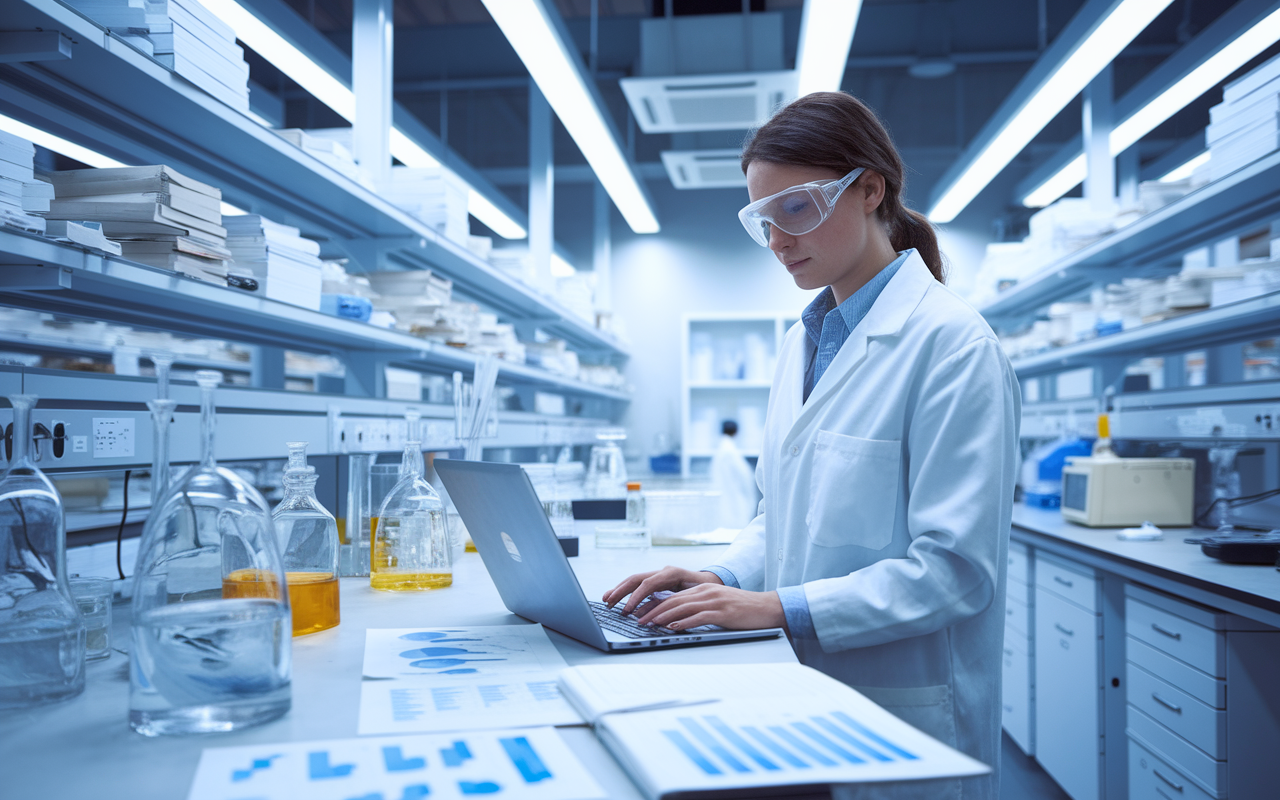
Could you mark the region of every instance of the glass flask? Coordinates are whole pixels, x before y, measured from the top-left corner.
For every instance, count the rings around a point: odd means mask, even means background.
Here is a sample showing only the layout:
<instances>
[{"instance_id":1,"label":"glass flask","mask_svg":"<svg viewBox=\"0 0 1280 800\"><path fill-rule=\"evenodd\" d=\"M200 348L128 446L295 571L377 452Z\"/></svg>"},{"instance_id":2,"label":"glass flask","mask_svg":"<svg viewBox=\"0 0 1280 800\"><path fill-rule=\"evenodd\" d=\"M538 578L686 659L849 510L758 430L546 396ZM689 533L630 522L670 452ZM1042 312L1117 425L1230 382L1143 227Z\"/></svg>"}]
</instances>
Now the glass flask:
<instances>
[{"instance_id":1,"label":"glass flask","mask_svg":"<svg viewBox=\"0 0 1280 800\"><path fill-rule=\"evenodd\" d=\"M291 442L286 444L291 454L284 475L284 498L272 514L285 568L294 636L317 632L337 626L340 620L338 568L338 533L335 520L316 498L314 489L318 478L315 469L306 463L306 442ZM267 584L252 581L242 585L251 591ZM228 583L224 582L224 594L234 594L234 589L228 592Z\"/></svg>"},{"instance_id":2,"label":"glass flask","mask_svg":"<svg viewBox=\"0 0 1280 800\"><path fill-rule=\"evenodd\" d=\"M154 353L150 356L156 369L157 385L157 398L146 403L152 414L153 430L153 457L151 475L151 508L159 508L169 491L171 480L169 437L173 414L176 408L176 401L169 399L169 380L172 357L161 353Z\"/></svg>"},{"instance_id":3,"label":"glass flask","mask_svg":"<svg viewBox=\"0 0 1280 800\"><path fill-rule=\"evenodd\" d=\"M231 731L273 720L288 712L291 702L291 671L290 612L283 565L267 503L258 491L229 469L218 467L214 458L214 389L222 376L215 371L199 371L195 377L201 389L201 463L186 472L146 521L138 554L132 610L129 719L131 728L147 736ZM241 591L246 582L257 583L252 594Z\"/></svg>"},{"instance_id":4,"label":"glass flask","mask_svg":"<svg viewBox=\"0 0 1280 800\"><path fill-rule=\"evenodd\" d=\"M64 516L61 497L47 477L35 466L29 455L32 438L31 411L38 399L33 395L15 395L8 397L13 409L12 457L0 483L0 605L0 709L19 708L69 698L84 691L86 631L84 621L72 596L66 573Z\"/></svg>"},{"instance_id":5,"label":"glass flask","mask_svg":"<svg viewBox=\"0 0 1280 800\"><path fill-rule=\"evenodd\" d=\"M443 504L439 496L423 476L424 464L419 441L406 443L400 470L400 480L383 501L379 510L372 555L371 586L375 589L395 591L415 591L447 587L452 584L452 551Z\"/></svg>"},{"instance_id":6,"label":"glass flask","mask_svg":"<svg viewBox=\"0 0 1280 800\"><path fill-rule=\"evenodd\" d=\"M600 441L592 447L587 473L585 490L588 498L595 499L625 499L627 476L623 452L614 438L606 438L600 437Z\"/></svg>"},{"instance_id":7,"label":"glass flask","mask_svg":"<svg viewBox=\"0 0 1280 800\"><path fill-rule=\"evenodd\" d=\"M345 577L368 577L370 570L370 544L373 531L373 500L371 496L371 479L370 470L373 463L373 456L369 454L351 454L348 463L348 481L347 512L344 525L338 529L342 538L340 564L340 574Z\"/></svg>"}]
</instances>

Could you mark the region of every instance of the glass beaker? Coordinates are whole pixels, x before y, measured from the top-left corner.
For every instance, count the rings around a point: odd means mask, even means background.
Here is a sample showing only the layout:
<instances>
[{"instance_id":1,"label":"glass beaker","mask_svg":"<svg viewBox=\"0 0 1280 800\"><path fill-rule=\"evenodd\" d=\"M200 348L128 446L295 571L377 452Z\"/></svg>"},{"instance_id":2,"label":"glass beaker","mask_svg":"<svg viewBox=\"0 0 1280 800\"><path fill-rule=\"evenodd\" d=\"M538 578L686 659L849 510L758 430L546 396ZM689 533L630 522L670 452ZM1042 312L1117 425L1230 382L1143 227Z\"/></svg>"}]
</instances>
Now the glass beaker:
<instances>
[{"instance_id":1,"label":"glass beaker","mask_svg":"<svg viewBox=\"0 0 1280 800\"><path fill-rule=\"evenodd\" d=\"M369 520L370 548L369 563L366 567L367 573L371 570L373 542L376 534L379 519L378 513L383 503L392 490L401 481L401 464L381 464L373 463L369 469L369 498L371 513Z\"/></svg>"},{"instance_id":2,"label":"glass beaker","mask_svg":"<svg viewBox=\"0 0 1280 800\"><path fill-rule=\"evenodd\" d=\"M338 534L335 520L316 498L314 488L318 478L315 469L306 463L306 442L287 442L291 457L283 475L285 496L272 515L283 559L292 616L293 635L297 636L321 631L337 626L340 620L338 565Z\"/></svg>"},{"instance_id":3,"label":"glass beaker","mask_svg":"<svg viewBox=\"0 0 1280 800\"><path fill-rule=\"evenodd\" d=\"M345 525L338 529L342 537L340 564L340 574L345 577L368 577L370 569L370 543L374 525L372 520L375 503L371 496L371 469L373 458L372 454L351 454L348 463L348 489Z\"/></svg>"},{"instance_id":4,"label":"glass beaker","mask_svg":"<svg viewBox=\"0 0 1280 800\"><path fill-rule=\"evenodd\" d=\"M0 591L0 709L25 707L72 697L84 691L85 624L70 591L65 569L65 532L62 500L55 487L29 458L32 435L31 412L38 399L33 395L15 395L8 397L13 410L12 458L8 469L0 479Z\"/></svg>"},{"instance_id":5,"label":"glass beaker","mask_svg":"<svg viewBox=\"0 0 1280 800\"><path fill-rule=\"evenodd\" d=\"M593 499L620 499L626 497L626 470L623 452L614 439L606 439L592 446L585 487L587 497Z\"/></svg>"},{"instance_id":6,"label":"glass beaker","mask_svg":"<svg viewBox=\"0 0 1280 800\"><path fill-rule=\"evenodd\" d=\"M112 615L112 581L106 578L84 577L70 578L70 590L85 622L86 632L86 642L85 657L86 661L95 661L110 657L110 631Z\"/></svg>"},{"instance_id":7,"label":"glass beaker","mask_svg":"<svg viewBox=\"0 0 1280 800\"><path fill-rule=\"evenodd\" d=\"M267 503L256 489L231 470L217 466L214 456L214 389L222 376L214 371L198 371L195 376L202 391L201 416L202 463L188 471L148 519L142 535L135 574L130 675L130 726L147 736L230 731L274 720L288 711L291 704L291 624L285 573Z\"/></svg>"},{"instance_id":8,"label":"glass beaker","mask_svg":"<svg viewBox=\"0 0 1280 800\"><path fill-rule=\"evenodd\" d=\"M452 549L441 499L423 476L423 460L419 442L408 442L404 451L399 481L381 504L373 545L371 585L374 589L397 591L415 591L448 587L452 582Z\"/></svg>"}]
</instances>

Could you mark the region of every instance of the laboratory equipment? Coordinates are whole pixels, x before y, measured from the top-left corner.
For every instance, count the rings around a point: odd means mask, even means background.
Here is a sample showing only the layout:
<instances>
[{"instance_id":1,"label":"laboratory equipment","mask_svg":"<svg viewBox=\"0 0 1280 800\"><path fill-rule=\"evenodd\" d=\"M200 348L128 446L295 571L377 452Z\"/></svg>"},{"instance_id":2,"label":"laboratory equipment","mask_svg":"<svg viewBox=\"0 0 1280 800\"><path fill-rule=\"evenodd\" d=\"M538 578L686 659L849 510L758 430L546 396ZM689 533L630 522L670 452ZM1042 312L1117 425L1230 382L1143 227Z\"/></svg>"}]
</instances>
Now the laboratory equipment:
<instances>
[{"instance_id":1,"label":"laboratory equipment","mask_svg":"<svg viewBox=\"0 0 1280 800\"><path fill-rule=\"evenodd\" d=\"M843 191L857 180L865 168L856 168L839 179L828 181L817 181L794 186L754 202L741 209L738 216L745 229L758 244L768 248L771 226L793 236L803 235L815 229L832 214L836 203Z\"/></svg>"},{"instance_id":2,"label":"laboratory equipment","mask_svg":"<svg viewBox=\"0 0 1280 800\"><path fill-rule=\"evenodd\" d=\"M371 470L374 456L370 454L351 454L348 463L348 481L347 512L344 524L338 529L341 537L340 552L340 574L345 577L365 577L369 576L371 553L370 546L374 524L373 513L375 502L371 494Z\"/></svg>"},{"instance_id":3,"label":"laboratory equipment","mask_svg":"<svg viewBox=\"0 0 1280 800\"><path fill-rule=\"evenodd\" d=\"M1145 520L1162 527L1187 527L1193 525L1194 463L1193 459L1151 458L1086 457L1068 457L1064 468L1061 510L1064 519L1091 527L1123 527L1141 525Z\"/></svg>"},{"instance_id":4,"label":"laboratory equipment","mask_svg":"<svg viewBox=\"0 0 1280 800\"><path fill-rule=\"evenodd\" d=\"M598 549L644 548L650 547L650 532L648 528L624 524L616 524L600 525L595 528L595 544Z\"/></svg>"},{"instance_id":5,"label":"laboratory equipment","mask_svg":"<svg viewBox=\"0 0 1280 800\"><path fill-rule=\"evenodd\" d=\"M176 408L176 401L169 399L169 380L172 357L167 354L153 353L150 357L155 366L157 379L157 397L146 402L151 412L153 425L153 452L150 490L151 508L159 508L168 494L171 478L169 435L173 414Z\"/></svg>"},{"instance_id":6,"label":"laboratory equipment","mask_svg":"<svg viewBox=\"0 0 1280 800\"><path fill-rule=\"evenodd\" d=\"M19 708L70 698L84 690L85 623L72 597L66 574L64 514L61 499L53 484L34 464L29 456L32 439L31 412L37 401L35 395L13 395L8 398L13 410L12 454L8 469L0 479L0 551L4 556L0 574L0 709Z\"/></svg>"},{"instance_id":7,"label":"laboratory equipment","mask_svg":"<svg viewBox=\"0 0 1280 800\"><path fill-rule=\"evenodd\" d=\"M1044 444L1034 449L1023 459L1020 479L1025 504L1034 507L1051 509L1060 507L1062 494L1062 471L1068 457L1091 455L1092 446L1085 440L1072 437L1065 437Z\"/></svg>"},{"instance_id":8,"label":"laboratory equipment","mask_svg":"<svg viewBox=\"0 0 1280 800\"><path fill-rule=\"evenodd\" d=\"M231 470L217 466L214 456L214 390L222 375L214 371L198 371L195 376L201 389L201 463L188 471L147 519L138 553L132 611L129 718L131 728L146 736L231 731L273 720L288 712L291 704L291 672L290 611L282 561L267 503L256 489Z\"/></svg>"},{"instance_id":9,"label":"laboratory equipment","mask_svg":"<svg viewBox=\"0 0 1280 800\"><path fill-rule=\"evenodd\" d=\"M369 505L371 512L368 523L370 547L369 563L366 567L366 575L371 567L372 561L373 543L376 533L378 522L378 512L386 498L401 479L401 465L386 463L382 464L374 463L369 467Z\"/></svg>"},{"instance_id":10,"label":"laboratory equipment","mask_svg":"<svg viewBox=\"0 0 1280 800\"><path fill-rule=\"evenodd\" d=\"M72 577L69 581L72 596L78 607L85 622L86 634L85 657L86 661L95 661L110 657L110 629L111 625L112 581L106 578L82 577Z\"/></svg>"},{"instance_id":11,"label":"laboratory equipment","mask_svg":"<svg viewBox=\"0 0 1280 800\"><path fill-rule=\"evenodd\" d=\"M314 468L306 464L306 442L291 442L287 444L290 455L284 474L285 496L272 515L285 569L294 636L317 632L337 626L340 620L338 569L338 535L335 518L319 503L314 490L318 477Z\"/></svg>"},{"instance_id":12,"label":"laboratory equipment","mask_svg":"<svg viewBox=\"0 0 1280 800\"><path fill-rule=\"evenodd\" d=\"M444 506L439 496L423 476L423 461L420 443L412 440L406 444L400 469L400 479L380 506L373 543L371 586L376 589L395 591L416 591L449 587L452 583L452 545L447 528Z\"/></svg>"},{"instance_id":13,"label":"laboratory equipment","mask_svg":"<svg viewBox=\"0 0 1280 800\"><path fill-rule=\"evenodd\" d=\"M587 499L621 499L625 497L627 478L624 455L617 441L625 439L625 432L611 429L597 433L597 443L592 447L587 473L585 491Z\"/></svg>"},{"instance_id":14,"label":"laboratory equipment","mask_svg":"<svg viewBox=\"0 0 1280 800\"><path fill-rule=\"evenodd\" d=\"M641 490L641 482L629 482L625 485L627 490L626 497L625 518L628 525L638 527L644 527L646 523L645 497Z\"/></svg>"}]
</instances>

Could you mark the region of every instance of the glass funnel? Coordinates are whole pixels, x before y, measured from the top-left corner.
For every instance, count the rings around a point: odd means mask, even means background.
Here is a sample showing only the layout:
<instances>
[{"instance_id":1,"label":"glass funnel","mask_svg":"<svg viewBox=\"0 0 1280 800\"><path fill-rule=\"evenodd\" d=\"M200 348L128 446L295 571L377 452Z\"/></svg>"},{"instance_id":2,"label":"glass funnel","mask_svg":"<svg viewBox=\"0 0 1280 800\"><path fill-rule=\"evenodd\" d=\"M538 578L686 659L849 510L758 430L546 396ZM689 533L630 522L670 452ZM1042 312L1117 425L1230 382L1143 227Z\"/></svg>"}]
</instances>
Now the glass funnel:
<instances>
[{"instance_id":1,"label":"glass funnel","mask_svg":"<svg viewBox=\"0 0 1280 800\"><path fill-rule=\"evenodd\" d=\"M287 713L291 702L291 619L283 566L267 504L259 492L232 471L217 466L214 457L214 390L222 375L204 370L195 375L201 390L202 463L185 473L158 507L154 507L144 528L135 573L130 679L130 726L147 736L228 731L269 721Z\"/></svg>"},{"instance_id":2,"label":"glass funnel","mask_svg":"<svg viewBox=\"0 0 1280 800\"><path fill-rule=\"evenodd\" d=\"M306 463L306 442L289 442L290 457L284 475L285 496L272 515L286 573L294 636L322 631L337 626L340 620L338 568L339 542L335 518L319 503L314 491L318 477L315 469Z\"/></svg>"},{"instance_id":3,"label":"glass funnel","mask_svg":"<svg viewBox=\"0 0 1280 800\"><path fill-rule=\"evenodd\" d=\"M448 587L452 582L452 550L441 499L423 476L424 464L419 442L413 441L406 444L401 464L400 479L381 505L373 544L371 586L375 589L395 591L415 591Z\"/></svg>"},{"instance_id":4,"label":"glass funnel","mask_svg":"<svg viewBox=\"0 0 1280 800\"><path fill-rule=\"evenodd\" d=\"M65 568L65 531L62 501L55 487L29 458L32 431L31 411L38 399L33 395L16 395L8 397L13 409L12 459L0 482L0 556L4 557L0 574L0 710L29 706L69 698L83 691L86 635L83 618L72 598Z\"/></svg>"}]
</instances>

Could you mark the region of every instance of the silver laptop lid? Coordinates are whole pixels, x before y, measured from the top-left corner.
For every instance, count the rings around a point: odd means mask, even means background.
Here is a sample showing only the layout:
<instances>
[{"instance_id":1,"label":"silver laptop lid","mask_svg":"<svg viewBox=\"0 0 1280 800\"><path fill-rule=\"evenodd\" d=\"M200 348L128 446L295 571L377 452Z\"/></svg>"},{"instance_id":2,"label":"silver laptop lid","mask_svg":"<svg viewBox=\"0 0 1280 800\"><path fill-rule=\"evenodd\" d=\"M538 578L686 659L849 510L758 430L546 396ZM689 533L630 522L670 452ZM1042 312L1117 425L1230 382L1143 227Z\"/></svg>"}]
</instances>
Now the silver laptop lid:
<instances>
[{"instance_id":1,"label":"silver laptop lid","mask_svg":"<svg viewBox=\"0 0 1280 800\"><path fill-rule=\"evenodd\" d=\"M519 465L446 459L435 459L434 466L467 528L505 606L512 612L603 650L609 647L527 475Z\"/></svg>"}]
</instances>

